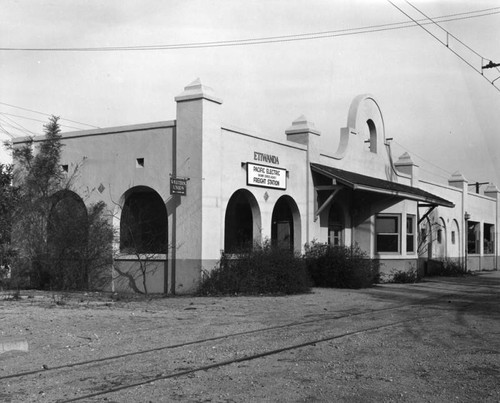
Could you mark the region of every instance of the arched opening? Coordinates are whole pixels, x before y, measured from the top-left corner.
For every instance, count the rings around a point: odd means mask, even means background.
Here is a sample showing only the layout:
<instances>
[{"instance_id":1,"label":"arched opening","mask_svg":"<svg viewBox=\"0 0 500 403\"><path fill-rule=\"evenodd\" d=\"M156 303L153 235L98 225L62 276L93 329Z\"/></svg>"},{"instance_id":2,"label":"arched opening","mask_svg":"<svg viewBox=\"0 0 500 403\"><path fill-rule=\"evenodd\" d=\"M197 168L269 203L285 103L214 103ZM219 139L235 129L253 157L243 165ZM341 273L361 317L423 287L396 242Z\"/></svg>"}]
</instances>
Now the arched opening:
<instances>
[{"instance_id":1,"label":"arched opening","mask_svg":"<svg viewBox=\"0 0 500 403\"><path fill-rule=\"evenodd\" d=\"M40 286L44 288L48 286L58 289L85 289L88 285L88 274L85 259L88 240L88 216L86 207L82 199L72 191L65 190L56 193L52 198L52 203L47 226L47 241L48 247L47 270L40 270Z\"/></svg>"},{"instance_id":2,"label":"arched opening","mask_svg":"<svg viewBox=\"0 0 500 403\"><path fill-rule=\"evenodd\" d=\"M453 220L451 224L450 233L450 238L448 256L452 258L457 258L460 256L461 246L461 240L459 228L457 220Z\"/></svg>"},{"instance_id":3,"label":"arched opening","mask_svg":"<svg viewBox=\"0 0 500 403\"><path fill-rule=\"evenodd\" d=\"M369 146L370 152L375 153L377 153L377 134L376 127L374 123L371 119L368 119L366 123L368 128L369 136Z\"/></svg>"},{"instance_id":4,"label":"arched opening","mask_svg":"<svg viewBox=\"0 0 500 403\"><path fill-rule=\"evenodd\" d=\"M288 196L283 196L278 199L273 210L272 217L271 240L273 245L279 248L293 250L300 249L300 216L295 202Z\"/></svg>"},{"instance_id":5,"label":"arched opening","mask_svg":"<svg viewBox=\"0 0 500 403\"><path fill-rule=\"evenodd\" d=\"M340 246L344 244L344 232L345 224L344 219L343 212L341 208L338 203L332 203L329 211L328 222L328 241L329 245L336 246Z\"/></svg>"},{"instance_id":6,"label":"arched opening","mask_svg":"<svg viewBox=\"0 0 500 403\"><path fill-rule=\"evenodd\" d=\"M127 192L120 216L120 251L127 253L158 254L166 254L168 247L168 219L165 204L159 194L155 191L146 187L136 187Z\"/></svg>"},{"instance_id":7,"label":"arched opening","mask_svg":"<svg viewBox=\"0 0 500 403\"><path fill-rule=\"evenodd\" d=\"M254 243L260 242L260 211L255 197L248 190L240 189L231 196L226 209L225 219L224 248L225 252L230 253L234 253L252 247Z\"/></svg>"},{"instance_id":8,"label":"arched opening","mask_svg":"<svg viewBox=\"0 0 500 403\"><path fill-rule=\"evenodd\" d=\"M443 258L447 257L447 235L446 224L443 218L439 217L435 230L436 234L435 233L436 245L436 257Z\"/></svg>"}]
</instances>

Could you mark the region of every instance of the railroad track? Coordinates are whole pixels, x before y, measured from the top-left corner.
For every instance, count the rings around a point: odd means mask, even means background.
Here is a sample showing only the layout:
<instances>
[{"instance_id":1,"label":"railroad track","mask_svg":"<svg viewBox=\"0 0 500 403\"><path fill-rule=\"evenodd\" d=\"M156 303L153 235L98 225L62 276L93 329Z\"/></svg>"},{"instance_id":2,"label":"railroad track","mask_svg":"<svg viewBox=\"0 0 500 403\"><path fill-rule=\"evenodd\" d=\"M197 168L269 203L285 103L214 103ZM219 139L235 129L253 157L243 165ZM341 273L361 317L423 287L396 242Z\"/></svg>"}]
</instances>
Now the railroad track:
<instances>
[{"instance_id":1,"label":"railroad track","mask_svg":"<svg viewBox=\"0 0 500 403\"><path fill-rule=\"evenodd\" d=\"M202 339L136 351L124 354L50 367L45 369L16 373L0 377L0 383L11 382L8 393L14 396L22 396L26 389L26 384L45 384L44 393L49 399L52 394L61 396L64 387L64 397L57 401L64 402L80 401L95 398L158 381L192 375L197 372L210 370L234 364L251 361L311 346L352 336L399 326L422 319L413 307L435 302L437 298L429 298L416 304L409 303L378 309L372 309L341 314L319 314L316 318ZM371 321L372 325L358 326L354 319L364 316L364 322ZM383 314L389 311L397 311L390 321ZM258 347L248 336L258 337ZM393 318L405 314L405 318L399 321ZM130 361L134 367L133 372L128 369Z\"/></svg>"}]
</instances>

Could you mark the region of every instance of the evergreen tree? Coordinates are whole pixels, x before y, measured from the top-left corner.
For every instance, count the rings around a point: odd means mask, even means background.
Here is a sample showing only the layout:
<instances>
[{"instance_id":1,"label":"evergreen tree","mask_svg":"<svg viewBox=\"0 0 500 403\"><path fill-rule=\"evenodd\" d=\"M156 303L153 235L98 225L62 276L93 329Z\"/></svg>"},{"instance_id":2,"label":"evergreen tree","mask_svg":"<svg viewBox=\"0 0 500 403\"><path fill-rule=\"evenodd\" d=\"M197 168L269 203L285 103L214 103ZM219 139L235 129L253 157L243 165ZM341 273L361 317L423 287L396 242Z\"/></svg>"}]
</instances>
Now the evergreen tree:
<instances>
[{"instance_id":1,"label":"evergreen tree","mask_svg":"<svg viewBox=\"0 0 500 403\"><path fill-rule=\"evenodd\" d=\"M74 289L85 289L102 287L107 277L102 275L111 266L113 228L106 218L104 204L91 205L88 212L83 200L71 188L72 175L64 173L60 164L62 146L58 117L52 116L45 126L45 139L36 142L31 138L23 146L13 147L11 151L15 162L14 181L18 187L16 203L13 213L12 240L17 252L15 265L18 278L24 281L25 286L63 290Z\"/></svg>"},{"instance_id":2,"label":"evergreen tree","mask_svg":"<svg viewBox=\"0 0 500 403\"><path fill-rule=\"evenodd\" d=\"M14 208L16 204L17 190L12 184L13 176L13 169L12 165L0 164L0 285L10 277L10 269L15 253L11 244L11 236Z\"/></svg>"}]
</instances>

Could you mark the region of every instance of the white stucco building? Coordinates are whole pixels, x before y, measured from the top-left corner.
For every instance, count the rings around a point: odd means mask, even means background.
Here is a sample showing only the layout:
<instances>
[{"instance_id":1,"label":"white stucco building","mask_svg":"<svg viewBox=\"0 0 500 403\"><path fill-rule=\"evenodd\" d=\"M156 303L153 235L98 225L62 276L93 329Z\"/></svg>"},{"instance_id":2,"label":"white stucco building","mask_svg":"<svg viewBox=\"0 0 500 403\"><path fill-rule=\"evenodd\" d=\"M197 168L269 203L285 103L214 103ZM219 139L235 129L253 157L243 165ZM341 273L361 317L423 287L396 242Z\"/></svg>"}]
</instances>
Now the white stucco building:
<instances>
[{"instance_id":1,"label":"white stucco building","mask_svg":"<svg viewBox=\"0 0 500 403\"><path fill-rule=\"evenodd\" d=\"M460 259L470 270L497 269L498 242L499 190L490 184L482 194L471 193L466 179L457 172L444 184L419 180L418 168L407 153L393 161L389 140L386 136L383 115L374 97L367 95L356 96L347 112L347 125L339 128L341 135L337 150L324 150L320 131L303 116L284 126L283 141L276 141L224 124L221 120L222 100L197 79L175 98L177 115L168 121L67 133L63 134L63 167L69 170L76 164L82 164L73 189L87 204L102 200L114 211L114 223L120 230L119 248L124 252L116 263L123 269L132 269L137 263L137 256L126 251L133 250L150 256L156 269L148 278L149 291L161 293L186 293L195 290L203 270L211 270L220 258L221 251L234 252L240 247L268 239L281 246L301 251L306 243L314 240L345 245L358 244L371 258L380 260L384 272L417 268L422 271L430 270L428 262L445 258ZM117 288L126 287L126 282L118 280L113 284Z\"/></svg>"}]
</instances>

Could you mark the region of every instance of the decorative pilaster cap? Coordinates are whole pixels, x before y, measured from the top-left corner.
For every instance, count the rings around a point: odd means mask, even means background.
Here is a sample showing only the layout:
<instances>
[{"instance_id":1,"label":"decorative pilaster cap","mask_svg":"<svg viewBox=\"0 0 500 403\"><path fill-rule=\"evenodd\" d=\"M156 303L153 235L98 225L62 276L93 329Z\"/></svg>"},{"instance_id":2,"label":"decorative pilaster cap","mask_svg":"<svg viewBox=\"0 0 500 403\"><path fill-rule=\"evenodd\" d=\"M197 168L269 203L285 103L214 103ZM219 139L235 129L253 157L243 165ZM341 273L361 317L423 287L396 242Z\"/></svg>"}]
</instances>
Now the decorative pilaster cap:
<instances>
[{"instance_id":1,"label":"decorative pilaster cap","mask_svg":"<svg viewBox=\"0 0 500 403\"><path fill-rule=\"evenodd\" d=\"M485 194L490 193L500 193L500 191L496 185L490 182L484 191Z\"/></svg>"},{"instance_id":2,"label":"decorative pilaster cap","mask_svg":"<svg viewBox=\"0 0 500 403\"><path fill-rule=\"evenodd\" d=\"M185 90L182 93L175 97L175 102L182 102L201 99L206 99L210 101L214 102L218 104L222 104L222 100L215 96L214 90L210 87L206 86L202 84L200 79L198 77L197 79L183 89Z\"/></svg>"},{"instance_id":3,"label":"decorative pilaster cap","mask_svg":"<svg viewBox=\"0 0 500 403\"><path fill-rule=\"evenodd\" d=\"M467 179L458 171L454 172L448 181L450 183L455 182L453 183L460 182L466 182L468 183Z\"/></svg>"},{"instance_id":4,"label":"decorative pilaster cap","mask_svg":"<svg viewBox=\"0 0 500 403\"><path fill-rule=\"evenodd\" d=\"M292 126L289 127L285 132L287 135L309 133L314 134L320 136L321 132L315 128L314 123L307 120L307 118L303 115L292 122Z\"/></svg>"},{"instance_id":5,"label":"decorative pilaster cap","mask_svg":"<svg viewBox=\"0 0 500 403\"><path fill-rule=\"evenodd\" d=\"M396 166L407 166L412 165L416 166L416 165L411 158L411 157L408 152L406 152L400 156L398 160L395 163Z\"/></svg>"}]
</instances>

